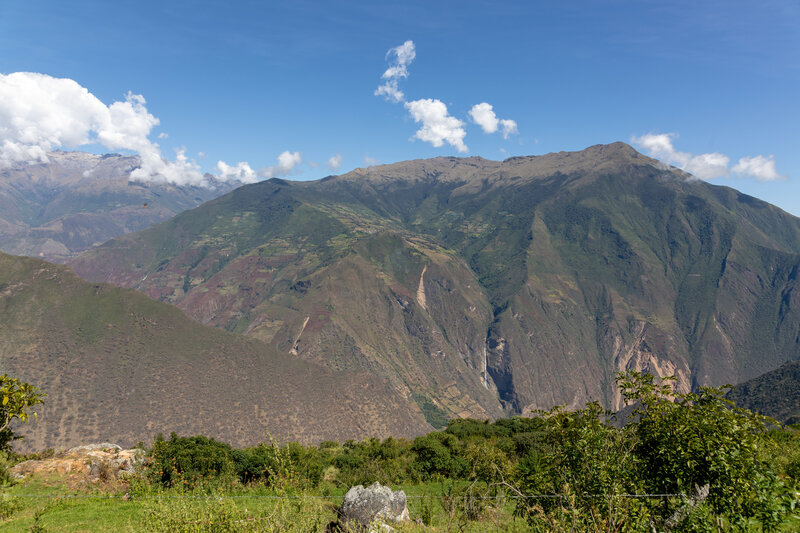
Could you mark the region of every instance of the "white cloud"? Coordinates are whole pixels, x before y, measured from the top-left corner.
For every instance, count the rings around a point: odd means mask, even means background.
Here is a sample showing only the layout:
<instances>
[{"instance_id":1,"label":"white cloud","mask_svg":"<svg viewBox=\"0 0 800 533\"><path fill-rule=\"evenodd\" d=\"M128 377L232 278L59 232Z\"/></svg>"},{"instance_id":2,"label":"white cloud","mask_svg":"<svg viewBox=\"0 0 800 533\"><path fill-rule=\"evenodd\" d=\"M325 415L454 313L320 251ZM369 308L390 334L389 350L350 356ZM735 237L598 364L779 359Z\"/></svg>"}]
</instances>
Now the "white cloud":
<instances>
[{"instance_id":1,"label":"white cloud","mask_svg":"<svg viewBox=\"0 0 800 533\"><path fill-rule=\"evenodd\" d=\"M342 158L341 154L336 154L328 159L327 164L328 168L333 172L337 171L340 167L342 162Z\"/></svg>"},{"instance_id":2,"label":"white cloud","mask_svg":"<svg viewBox=\"0 0 800 533\"><path fill-rule=\"evenodd\" d=\"M184 148L176 149L176 160L173 162L163 159L157 145L153 145L139 151L140 167L132 171L129 177L129 181L156 182L162 182L180 185L209 186L208 181L197 164L186 157Z\"/></svg>"},{"instance_id":3,"label":"white cloud","mask_svg":"<svg viewBox=\"0 0 800 533\"><path fill-rule=\"evenodd\" d=\"M161 139L166 139L168 138L168 134L166 132L162 132L158 134L158 138Z\"/></svg>"},{"instance_id":4,"label":"white cloud","mask_svg":"<svg viewBox=\"0 0 800 533\"><path fill-rule=\"evenodd\" d=\"M217 164L217 169L219 173L219 178L224 181L233 180L237 180L243 183L252 183L258 181L256 173L247 162L238 162L235 166L231 166L220 160Z\"/></svg>"},{"instance_id":5,"label":"white cloud","mask_svg":"<svg viewBox=\"0 0 800 533\"><path fill-rule=\"evenodd\" d=\"M777 172L773 155L766 157L760 155L753 157L742 157L732 169L734 173L749 175L754 177L760 181L772 181L786 178Z\"/></svg>"},{"instance_id":6,"label":"white cloud","mask_svg":"<svg viewBox=\"0 0 800 533\"><path fill-rule=\"evenodd\" d=\"M700 179L707 180L729 175L728 167L730 160L729 156L716 152L697 155L675 150L672 140L678 136L672 133L666 134L647 134L640 137L632 137L631 142L645 149L651 156L678 167Z\"/></svg>"},{"instance_id":7,"label":"white cloud","mask_svg":"<svg viewBox=\"0 0 800 533\"><path fill-rule=\"evenodd\" d=\"M367 153L364 157L364 162L365 166L369 167L374 166L380 164L380 162L378 159L370 157Z\"/></svg>"},{"instance_id":8,"label":"white cloud","mask_svg":"<svg viewBox=\"0 0 800 533\"><path fill-rule=\"evenodd\" d=\"M287 150L281 153L278 157L278 164L276 165L259 169L258 174L260 177L268 179L269 178L286 176L291 173L296 166L302 163L302 155L298 152L291 152Z\"/></svg>"},{"instance_id":9,"label":"white cloud","mask_svg":"<svg viewBox=\"0 0 800 533\"><path fill-rule=\"evenodd\" d=\"M469 113L474 123L478 124L482 128L485 133L491 134L497 132L499 122L493 110L493 106L487 103L481 103L473 106Z\"/></svg>"},{"instance_id":10,"label":"white cloud","mask_svg":"<svg viewBox=\"0 0 800 533\"><path fill-rule=\"evenodd\" d=\"M664 160L671 164L675 164L681 168L685 166L691 158L691 154L676 151L673 146L672 139L678 136L670 132L669 134L647 134L640 137L632 137L631 142L645 149L650 156Z\"/></svg>"},{"instance_id":11,"label":"white cloud","mask_svg":"<svg viewBox=\"0 0 800 533\"><path fill-rule=\"evenodd\" d=\"M434 147L441 147L445 141L454 147L460 152L466 152L468 149L463 140L466 134L463 121L449 115L445 104L437 99L422 99L404 103L415 122L423 124L413 137L426 142L430 142Z\"/></svg>"},{"instance_id":12,"label":"white cloud","mask_svg":"<svg viewBox=\"0 0 800 533\"><path fill-rule=\"evenodd\" d=\"M391 62L391 66L386 70L382 76L383 79L404 78L408 77L408 72L407 67L416 58L415 46L412 40L406 40L403 44L393 48L388 51L386 57ZM395 58L392 63L390 58Z\"/></svg>"},{"instance_id":13,"label":"white cloud","mask_svg":"<svg viewBox=\"0 0 800 533\"><path fill-rule=\"evenodd\" d=\"M386 99L397 103L404 100L404 94L398 87L397 80L389 80L377 88L374 93L377 96L385 96Z\"/></svg>"},{"instance_id":14,"label":"white cloud","mask_svg":"<svg viewBox=\"0 0 800 533\"><path fill-rule=\"evenodd\" d=\"M760 181L772 181L786 178L777 172L773 155L766 157L762 155L740 158L735 166L729 171L730 158L726 155L716 152L697 155L675 150L672 142L678 136L673 133L665 134L649 134L638 137L632 137L631 142L645 149L650 155L682 169L701 179L705 180L728 176L731 171L736 174L750 176Z\"/></svg>"},{"instance_id":15,"label":"white cloud","mask_svg":"<svg viewBox=\"0 0 800 533\"><path fill-rule=\"evenodd\" d=\"M517 124L514 120L508 119L501 119L500 122L504 139L506 139L512 134L518 134L518 129Z\"/></svg>"},{"instance_id":16,"label":"white cloud","mask_svg":"<svg viewBox=\"0 0 800 533\"><path fill-rule=\"evenodd\" d=\"M159 146L148 139L151 129L159 124L159 120L147 111L145 98L128 92L124 101L118 101L107 106L86 89L73 80L65 78L55 78L41 73L17 72L6 75L0 74L0 167L23 161L47 161L47 152L62 147L78 147L84 145L98 143L111 150L130 150L138 153L141 160L140 167L131 173L131 179L147 181L155 180L181 184L206 185L206 180L195 163L186 159L183 150L178 151L175 163L162 159Z\"/></svg>"},{"instance_id":17,"label":"white cloud","mask_svg":"<svg viewBox=\"0 0 800 533\"><path fill-rule=\"evenodd\" d=\"M692 156L684 166L684 170L703 180L707 180L728 175L728 167L730 160L728 156L715 152Z\"/></svg>"},{"instance_id":18,"label":"white cloud","mask_svg":"<svg viewBox=\"0 0 800 533\"><path fill-rule=\"evenodd\" d=\"M485 134L492 134L501 129L503 137L506 139L512 134L518 133L517 123L513 120L509 119L498 119L493 109L493 106L485 102L474 105L469 112L469 114L473 122L481 127Z\"/></svg>"},{"instance_id":19,"label":"white cloud","mask_svg":"<svg viewBox=\"0 0 800 533\"><path fill-rule=\"evenodd\" d=\"M386 58L390 65L388 69L382 74L382 79L386 80L384 84L380 85L373 93L377 96L383 96L388 100L398 103L404 100L404 94L398 87L399 80L407 78L409 74L408 67L415 58L416 55L413 41L407 40L401 45L390 49L386 54Z\"/></svg>"}]
</instances>

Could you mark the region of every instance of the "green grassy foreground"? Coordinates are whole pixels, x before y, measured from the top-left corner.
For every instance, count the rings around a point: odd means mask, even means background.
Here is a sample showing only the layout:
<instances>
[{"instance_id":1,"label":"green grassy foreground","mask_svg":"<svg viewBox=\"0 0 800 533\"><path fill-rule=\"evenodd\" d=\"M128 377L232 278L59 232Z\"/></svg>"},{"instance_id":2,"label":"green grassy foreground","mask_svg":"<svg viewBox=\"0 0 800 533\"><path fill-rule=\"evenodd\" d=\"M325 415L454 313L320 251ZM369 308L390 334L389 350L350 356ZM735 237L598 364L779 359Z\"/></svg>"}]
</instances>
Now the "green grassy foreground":
<instances>
[{"instance_id":1,"label":"green grassy foreground","mask_svg":"<svg viewBox=\"0 0 800 533\"><path fill-rule=\"evenodd\" d=\"M341 504L344 489L328 489L299 491L278 491L259 486L235 489L188 491L139 486L135 489L126 484L114 487L75 490L56 480L44 481L38 480L13 485L4 489L0 501L0 532L32 531L37 532L102 532L131 533L145 531L161 532L288 531L306 532L324 531L327 524L336 520L336 507ZM464 532L518 532L531 531L531 526L523 517L515 516L516 500L486 499L479 509L473 509L468 500L450 497L454 488L453 482L430 482L392 487L406 491L412 522L395 527L399 531ZM795 516L786 520L777 531L800 531L800 519ZM744 531L761 532L763 527L756 521L751 521ZM568 523L562 527L552 531L569 531ZM726 531L729 525L725 524L714 530Z\"/></svg>"},{"instance_id":2,"label":"green grassy foreground","mask_svg":"<svg viewBox=\"0 0 800 533\"><path fill-rule=\"evenodd\" d=\"M328 523L336 520L336 508L342 501L345 490L332 488L319 490L283 491L257 486L235 489L186 491L173 489L161 490L139 484L136 488L126 485L93 489L71 490L61 481L19 483L4 490L0 505L3 521L0 525L0 532L23 531L77 532L204 531L323 531ZM429 483L392 487L406 491L412 522L397 528L401 531L487 531L529 531L524 518L514 517L514 500L487 500L477 517L466 516L463 502L447 496L453 489L453 483Z\"/></svg>"},{"instance_id":3,"label":"green grassy foreground","mask_svg":"<svg viewBox=\"0 0 800 533\"><path fill-rule=\"evenodd\" d=\"M96 479L80 478L7 480L0 493L0 531L324 531L336 518L336 511L349 487L377 482L406 492L412 522L398 528L402 531L553 531L642 533L649 532L765 532L800 531L800 432L733 405L719 389L701 388L695 393L677 394L652 376L629 372L618 379L625 399L638 405L635 418L622 428L610 422L610 414L594 402L572 412L558 407L531 418L504 419L493 422L465 419L450 420L445 430L408 440L393 438L321 443L317 446L269 442L241 450L206 437L157 436L147 453L149 457L134 476L118 479L110 469Z\"/></svg>"}]
</instances>

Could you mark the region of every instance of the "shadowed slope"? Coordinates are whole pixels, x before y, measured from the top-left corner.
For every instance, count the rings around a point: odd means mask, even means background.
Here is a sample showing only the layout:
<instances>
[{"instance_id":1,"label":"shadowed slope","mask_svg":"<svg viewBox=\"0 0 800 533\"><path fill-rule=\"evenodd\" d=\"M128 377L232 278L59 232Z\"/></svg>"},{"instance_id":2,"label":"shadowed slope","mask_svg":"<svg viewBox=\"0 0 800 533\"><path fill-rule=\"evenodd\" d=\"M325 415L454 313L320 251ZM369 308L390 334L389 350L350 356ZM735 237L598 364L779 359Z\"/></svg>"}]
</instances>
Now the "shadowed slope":
<instances>
[{"instance_id":1,"label":"shadowed slope","mask_svg":"<svg viewBox=\"0 0 800 533\"><path fill-rule=\"evenodd\" d=\"M784 424L800 424L800 361L789 362L774 370L735 386L727 395L728 399L734 401L736 405L771 417Z\"/></svg>"}]
</instances>

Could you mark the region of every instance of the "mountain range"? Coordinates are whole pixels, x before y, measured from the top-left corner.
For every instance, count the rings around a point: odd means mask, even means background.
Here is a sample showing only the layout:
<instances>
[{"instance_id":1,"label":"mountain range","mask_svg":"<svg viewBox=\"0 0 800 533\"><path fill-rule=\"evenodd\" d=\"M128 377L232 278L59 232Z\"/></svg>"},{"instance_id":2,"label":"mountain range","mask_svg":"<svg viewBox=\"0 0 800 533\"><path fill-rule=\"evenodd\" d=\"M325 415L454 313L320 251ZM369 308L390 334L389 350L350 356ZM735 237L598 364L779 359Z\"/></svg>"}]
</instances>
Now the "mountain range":
<instances>
[{"instance_id":1,"label":"mountain range","mask_svg":"<svg viewBox=\"0 0 800 533\"><path fill-rule=\"evenodd\" d=\"M87 153L58 151L49 153L46 162L22 163L0 169L0 250L13 254L40 257L50 261L62 262L91 247L123 234L143 229L227 192L241 184L237 182L221 182L210 175L206 176L209 186L178 186L166 183L129 182L130 172L139 166L139 157L110 154L101 156Z\"/></svg>"},{"instance_id":2,"label":"mountain range","mask_svg":"<svg viewBox=\"0 0 800 533\"><path fill-rule=\"evenodd\" d=\"M154 299L175 305L201 323L253 338L287 357L346 374L366 373L384 379L395 393L434 424L448 416L492 417L595 400L614 410L622 405L613 380L618 370L633 369L677 376L680 390L745 381L800 357L800 219L734 189L712 185L642 155L622 142L579 151L491 161L478 157L419 160L367 168L306 183L275 179L247 185L140 232L120 236L69 261L84 279L137 289Z\"/></svg>"}]
</instances>

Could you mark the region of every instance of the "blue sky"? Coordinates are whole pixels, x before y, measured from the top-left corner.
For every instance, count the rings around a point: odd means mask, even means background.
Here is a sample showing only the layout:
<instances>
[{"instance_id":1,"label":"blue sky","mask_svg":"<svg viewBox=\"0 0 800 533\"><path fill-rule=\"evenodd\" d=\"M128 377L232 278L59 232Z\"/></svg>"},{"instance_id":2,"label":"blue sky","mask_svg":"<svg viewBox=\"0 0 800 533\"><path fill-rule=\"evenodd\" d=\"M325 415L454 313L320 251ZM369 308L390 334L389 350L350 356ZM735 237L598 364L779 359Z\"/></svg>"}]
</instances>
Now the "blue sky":
<instances>
[{"instance_id":1,"label":"blue sky","mask_svg":"<svg viewBox=\"0 0 800 533\"><path fill-rule=\"evenodd\" d=\"M0 0L0 69L7 86L0 89L0 140L18 158L37 155L35 148L65 147L98 151L136 151L153 160L152 175L198 171L221 172L220 160L231 173L252 169L252 180L274 174L309 180L328 175L339 157L338 173L366 165L442 155L478 155L491 159L577 149L620 140L632 143L642 151L698 173L714 183L729 185L800 215L800 9L798 1L751 1L439 2L352 2L74 1ZM490 105L496 119L513 121L516 127L487 134L469 111L482 102ZM395 103L374 91L392 78L404 97ZM392 49L412 41L414 58L404 64ZM61 94L38 114L29 111L49 91ZM381 78L392 65L405 67L406 77ZM176 148L184 151L174 168L156 164L160 155L176 162ZM40 77L7 77L16 72L40 73ZM87 135L68 134L61 123ZM492 126L491 114L483 115L483 125ZM72 80L72 85L52 82L51 78ZM75 106L67 118L62 107ZM417 132L428 123L428 134Z\"/></svg>"}]
</instances>

